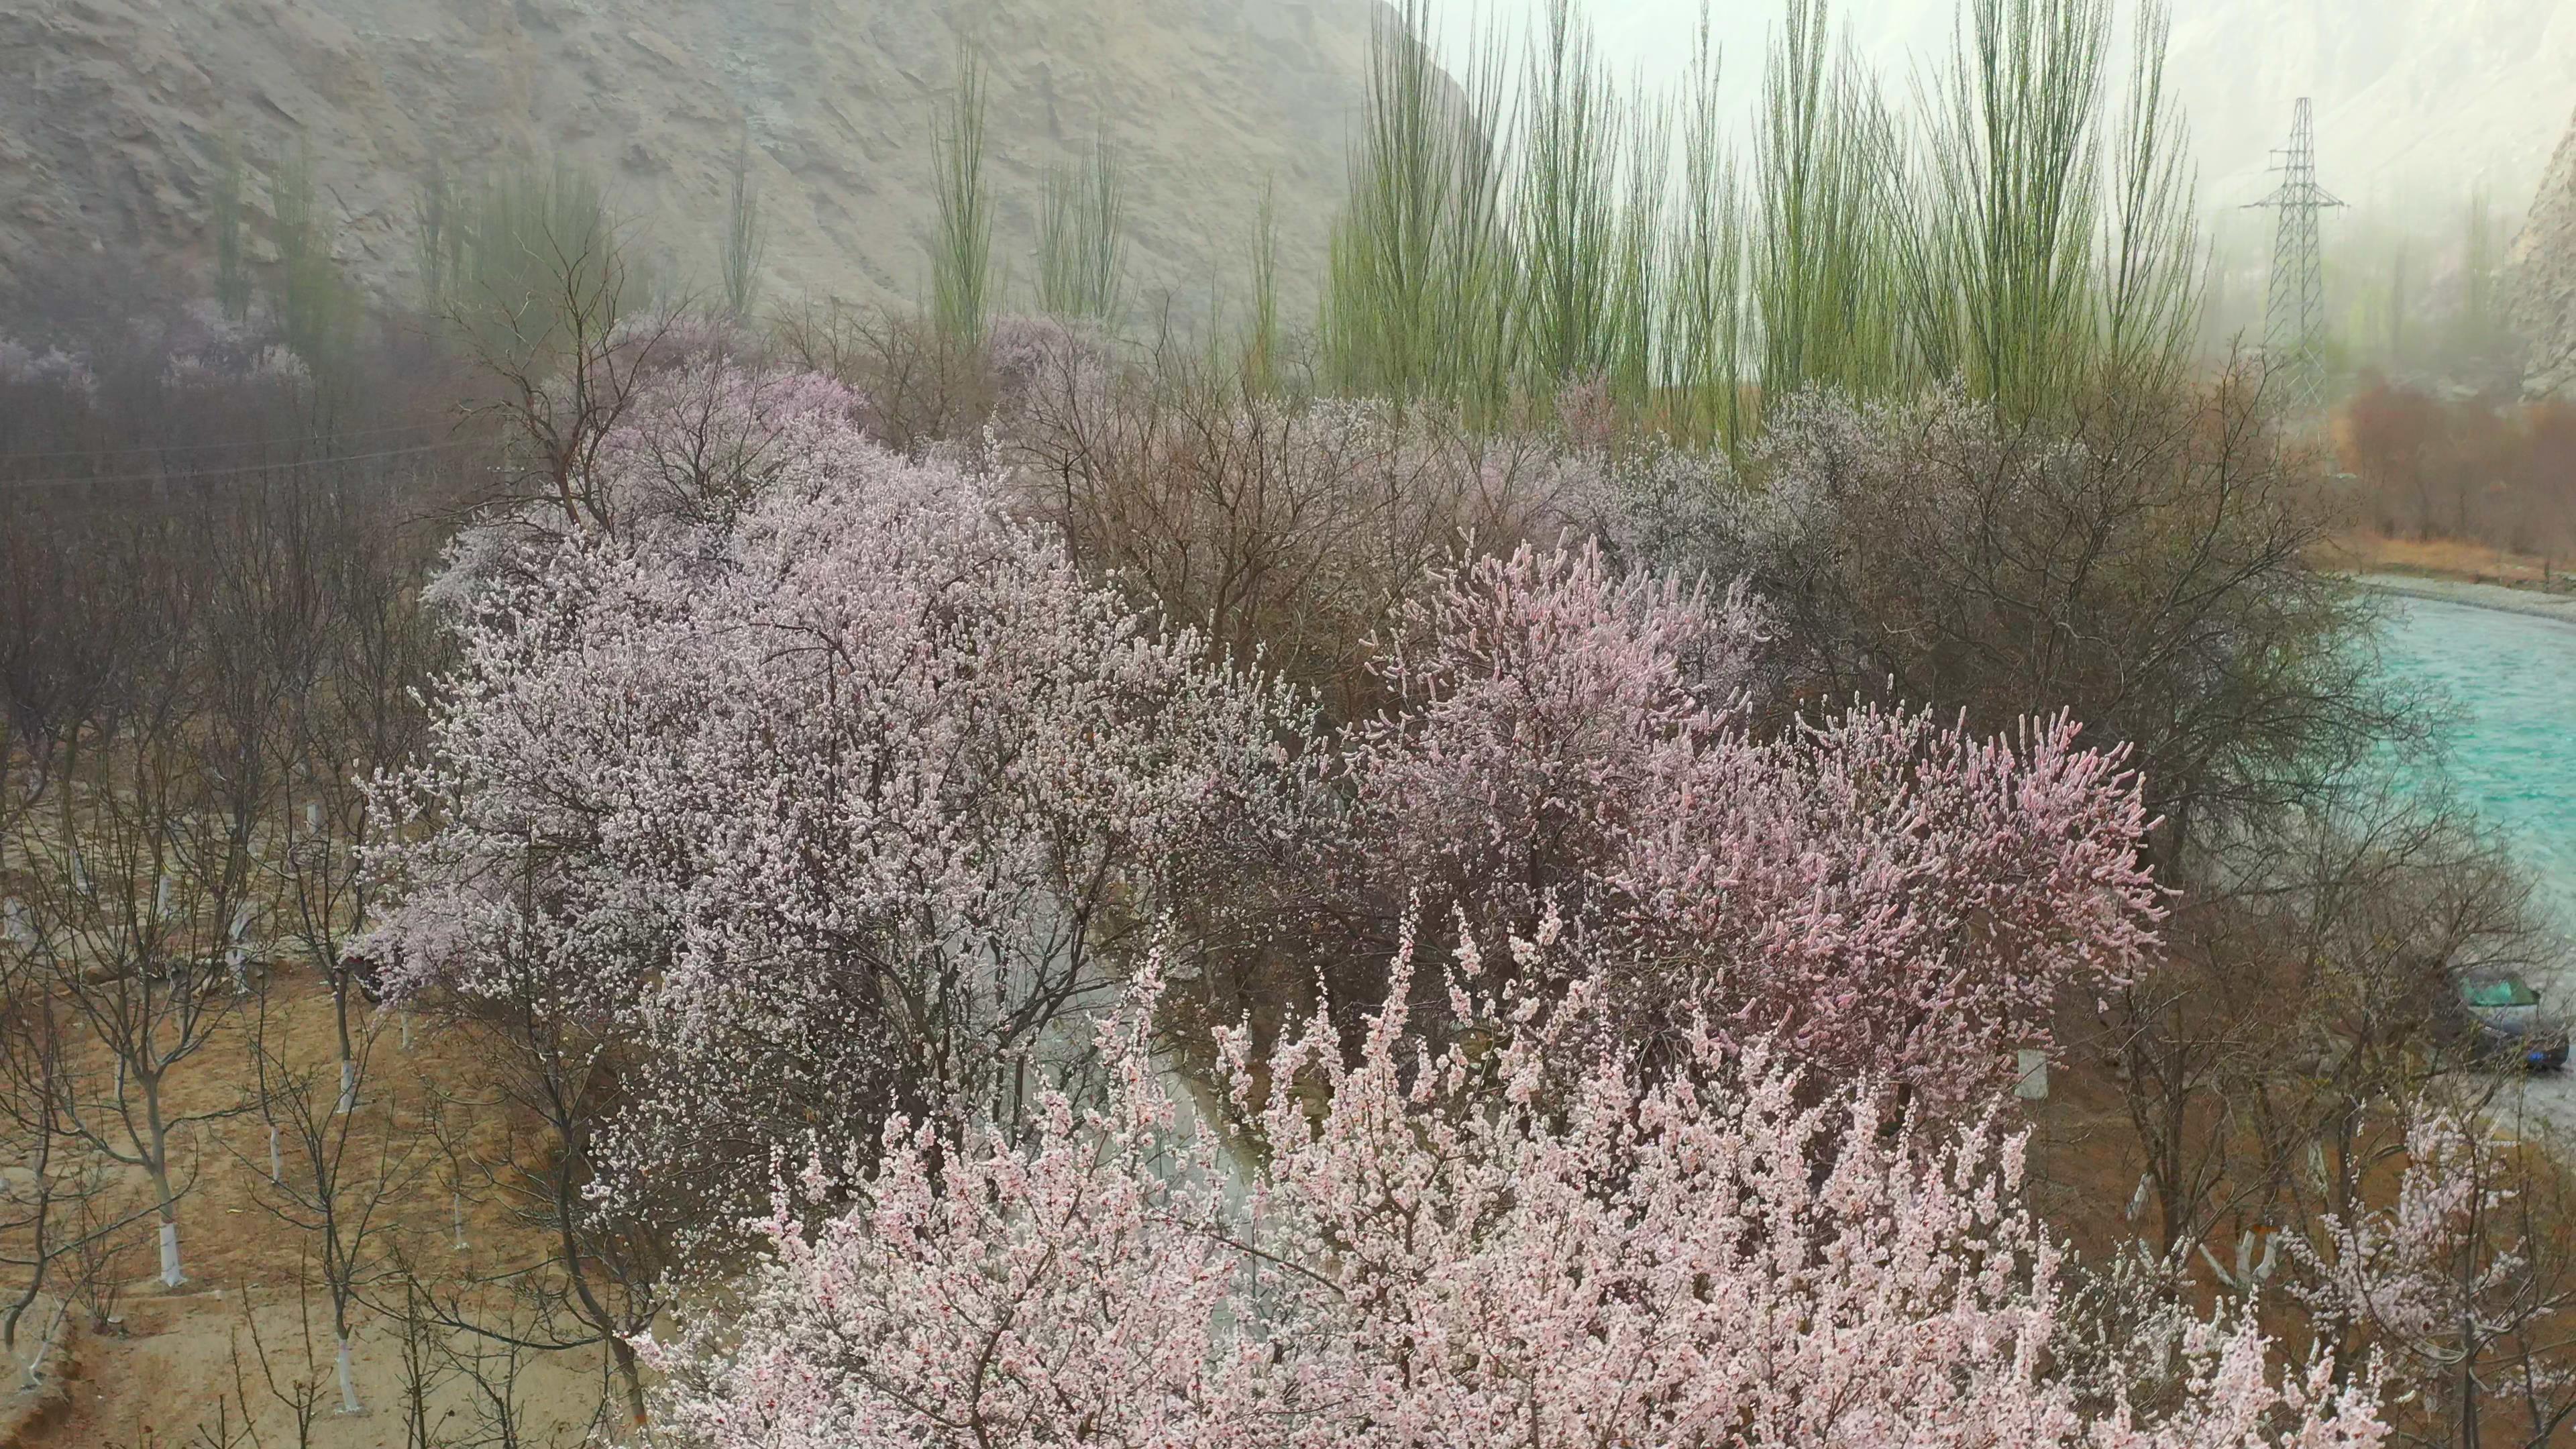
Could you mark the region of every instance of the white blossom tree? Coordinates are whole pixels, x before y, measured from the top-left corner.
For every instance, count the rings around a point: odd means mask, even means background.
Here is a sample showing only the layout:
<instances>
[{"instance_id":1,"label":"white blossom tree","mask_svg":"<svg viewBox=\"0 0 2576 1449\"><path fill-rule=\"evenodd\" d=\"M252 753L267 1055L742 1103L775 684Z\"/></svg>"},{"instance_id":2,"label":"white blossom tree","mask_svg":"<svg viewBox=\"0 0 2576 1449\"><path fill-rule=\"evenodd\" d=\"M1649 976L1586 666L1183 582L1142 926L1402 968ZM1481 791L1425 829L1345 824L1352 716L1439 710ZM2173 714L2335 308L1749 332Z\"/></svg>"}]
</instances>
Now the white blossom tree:
<instances>
[{"instance_id":1,"label":"white blossom tree","mask_svg":"<svg viewBox=\"0 0 2576 1449\"><path fill-rule=\"evenodd\" d=\"M2311 1272L2297 1291L2348 1340L2380 1348L2393 1381L2409 1390L2410 1423L2426 1440L2472 1446L2500 1438L2534 1447L2554 1442L2576 1418L2576 1347L2564 1324L2576 1304L2576 1250L2570 1249L2576 1194L2546 1141L2514 1141L2498 1123L2452 1107L2422 1101L2408 1125L2394 1197L2378 1207L2322 1218L2316 1242L2293 1236L2290 1250Z\"/></svg>"},{"instance_id":2,"label":"white blossom tree","mask_svg":"<svg viewBox=\"0 0 2576 1449\"><path fill-rule=\"evenodd\" d=\"M396 994L445 1006L507 1048L514 1094L556 1140L520 1182L562 1234L563 1306L621 1357L699 1232L727 1233L757 1202L773 1150L868 1145L890 1112L917 1122L1012 1121L1032 1106L1038 1065L1089 1051L1088 1033L1061 1024L1113 995L1116 971L1188 855L1233 832L1272 829L1302 718L1290 694L1214 662L1188 633L1163 634L1075 571L1052 536L1002 516L994 478L953 462L904 460L861 437L835 384L732 376L722 362L671 374L668 399L640 401L601 452L616 477L586 486L631 525L568 539L496 529L459 554L441 592L458 611L459 668L443 683L427 760L379 789L391 826L371 858L393 900L371 942Z\"/></svg>"}]
</instances>

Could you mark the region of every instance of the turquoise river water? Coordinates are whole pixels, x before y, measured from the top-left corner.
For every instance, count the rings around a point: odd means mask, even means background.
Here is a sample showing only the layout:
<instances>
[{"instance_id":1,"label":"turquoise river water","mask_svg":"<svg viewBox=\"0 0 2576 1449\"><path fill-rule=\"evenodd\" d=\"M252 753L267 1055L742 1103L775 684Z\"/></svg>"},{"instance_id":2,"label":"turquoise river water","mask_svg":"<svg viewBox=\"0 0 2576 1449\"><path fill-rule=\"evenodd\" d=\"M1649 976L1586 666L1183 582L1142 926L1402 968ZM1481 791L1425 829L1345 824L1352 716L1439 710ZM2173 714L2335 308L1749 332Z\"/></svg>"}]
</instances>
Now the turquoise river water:
<instances>
[{"instance_id":1,"label":"turquoise river water","mask_svg":"<svg viewBox=\"0 0 2576 1449\"><path fill-rule=\"evenodd\" d=\"M2455 710L2446 769L2459 796L2505 834L2516 853L2538 875L2541 894L2563 929L2576 933L2576 624L2432 600L2393 599L2384 647L2386 664L2398 677L2431 684L2448 696Z\"/></svg>"}]
</instances>

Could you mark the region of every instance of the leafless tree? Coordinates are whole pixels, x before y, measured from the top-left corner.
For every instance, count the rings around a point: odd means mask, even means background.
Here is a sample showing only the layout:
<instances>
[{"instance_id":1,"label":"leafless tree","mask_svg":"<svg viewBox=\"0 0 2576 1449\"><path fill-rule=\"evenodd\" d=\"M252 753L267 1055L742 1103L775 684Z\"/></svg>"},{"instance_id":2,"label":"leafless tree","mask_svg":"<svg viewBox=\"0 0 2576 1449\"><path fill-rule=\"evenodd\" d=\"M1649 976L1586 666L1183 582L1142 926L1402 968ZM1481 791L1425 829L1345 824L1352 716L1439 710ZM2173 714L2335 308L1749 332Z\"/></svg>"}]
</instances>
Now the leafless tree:
<instances>
[{"instance_id":1,"label":"leafless tree","mask_svg":"<svg viewBox=\"0 0 2576 1449\"><path fill-rule=\"evenodd\" d=\"M22 1324L31 1310L40 1315L35 1339L20 1360L26 1385L36 1384L78 1297L91 1286L83 1281L83 1270L98 1263L98 1242L121 1235L152 1211L147 1207L117 1213L107 1203L110 1182L71 1125L62 1013L48 994L0 969L0 988L9 994L0 1005L0 1133L18 1166L0 1185L0 1232L13 1247L0 1260L18 1279L0 1315L0 1346L18 1356ZM49 1311L41 1307L50 1285L55 1302Z\"/></svg>"},{"instance_id":2,"label":"leafless tree","mask_svg":"<svg viewBox=\"0 0 2576 1449\"><path fill-rule=\"evenodd\" d=\"M453 282L446 320L472 353L489 393L475 409L499 423L508 458L499 495L481 502L540 505L567 533L604 532L614 524L614 503L600 485L597 465L608 436L630 409L638 376L665 360L680 310L637 307L630 268L615 223L600 203L595 185L560 168L550 176L521 175L488 190L471 221L465 272Z\"/></svg>"},{"instance_id":3,"label":"leafless tree","mask_svg":"<svg viewBox=\"0 0 2576 1449\"><path fill-rule=\"evenodd\" d=\"M230 1353L232 1396L240 1411L244 1435L252 1449L267 1449L259 1428L262 1416L255 1404L255 1393L284 1411L294 1449L312 1449L315 1427L323 1416L330 1392L317 1350L310 1289L304 1273L300 1269L296 1280L297 1342L274 1349L260 1326L254 1290L246 1289L238 1295L241 1323L236 1327ZM252 1348L247 1360L241 1351L244 1336Z\"/></svg>"},{"instance_id":4,"label":"leafless tree","mask_svg":"<svg viewBox=\"0 0 2576 1449\"><path fill-rule=\"evenodd\" d=\"M260 1207L297 1232L313 1259L329 1313L341 1414L365 1413L355 1382L353 1336L362 1296L383 1267L383 1240L402 1204L415 1198L432 1162L420 1125L400 1121L392 1098L365 1102L368 1073L381 1028L371 1021L358 1032L352 1054L339 1059L336 1073L328 1065L299 1060L263 997L254 1026L251 1047L262 1111L285 1140L282 1168L264 1179L254 1170Z\"/></svg>"},{"instance_id":5,"label":"leafless tree","mask_svg":"<svg viewBox=\"0 0 2576 1449\"><path fill-rule=\"evenodd\" d=\"M541 1299L505 1299L506 1307L486 1318L486 1330L457 1336L447 1343L447 1366L453 1380L464 1385L469 1416L463 1433L451 1441L460 1449L563 1449L587 1439L602 1426L598 1416L580 1423L550 1422L532 1402L527 1376L545 1351L546 1322L553 1314L552 1307Z\"/></svg>"},{"instance_id":6,"label":"leafless tree","mask_svg":"<svg viewBox=\"0 0 2576 1449\"><path fill-rule=\"evenodd\" d=\"M541 1259L468 1276L461 1290L434 1295L442 1321L461 1331L522 1352L551 1352L597 1347L632 1426L645 1422L641 1367L629 1343L660 1313L666 1279L688 1219L659 1217L653 1203L595 1201L588 1188L604 1177L605 1126L618 1104L619 1047L590 1030L579 983L561 979L540 944L532 943L486 976L472 1003L433 998L424 1002L482 1063L489 1099L480 1104L510 1126L497 1156L456 1144L449 1153L459 1170L475 1174L474 1195L500 1201L546 1245ZM497 1293L521 1310L499 1325L477 1312L476 1303ZM440 1113L434 1121L457 1122L461 1114Z\"/></svg>"},{"instance_id":7,"label":"leafless tree","mask_svg":"<svg viewBox=\"0 0 2576 1449\"><path fill-rule=\"evenodd\" d=\"M803 368L832 375L857 389L867 401L869 431L908 455L941 440L971 438L992 415L997 389L989 354L981 340L951 337L923 318L852 308L837 302L818 307L811 303L780 318L776 330L780 352Z\"/></svg>"},{"instance_id":8,"label":"leafless tree","mask_svg":"<svg viewBox=\"0 0 2576 1449\"><path fill-rule=\"evenodd\" d=\"M399 1408L403 1421L403 1449L432 1449L445 1441L434 1435L430 1407L434 1393L450 1378L445 1331L436 1319L413 1271L397 1257L395 1280L399 1285L398 1294L388 1305L398 1347Z\"/></svg>"},{"instance_id":9,"label":"leafless tree","mask_svg":"<svg viewBox=\"0 0 2576 1449\"><path fill-rule=\"evenodd\" d=\"M80 1309L84 1327L95 1336L122 1333L119 1310L126 1284L130 1281L130 1257L140 1245L139 1238L122 1230L152 1212L150 1208L115 1218L98 1197L75 1200L72 1248L72 1277L66 1297Z\"/></svg>"},{"instance_id":10,"label":"leafless tree","mask_svg":"<svg viewBox=\"0 0 2576 1449\"><path fill-rule=\"evenodd\" d=\"M2176 907L2165 964L2109 1001L2103 1032L2142 1169L2139 1206L2154 1205L2153 1241L2161 1261L2175 1269L2203 1266L2224 1282L2245 1277L2226 1251L2268 1251L2273 1233L2309 1234L2327 1218L2349 1218L2364 1200L2364 1187L2402 1150L2405 1113L2433 1090L2473 1111L2501 1082L2458 1042L2457 995L2466 972L2532 968L2549 941L2530 904L2528 879L2459 812L2379 783L2353 783L2337 798L2233 844L2226 865L2206 864Z\"/></svg>"},{"instance_id":11,"label":"leafless tree","mask_svg":"<svg viewBox=\"0 0 2576 1449\"><path fill-rule=\"evenodd\" d=\"M996 329L993 347L1006 396L996 424L1026 511L1058 526L1082 566L1142 596L1138 601L1206 632L1211 649L1263 664L1315 689L1334 718L1362 717L1383 705L1368 646L1400 605L1466 548L1506 551L1525 538L1552 540L1562 523L1558 443L1537 432L1480 433L1437 409L1371 404L1315 408L1263 395L1227 370L1170 358L1149 369L1127 364L1102 340L1056 323L1016 322Z\"/></svg>"},{"instance_id":12,"label":"leafless tree","mask_svg":"<svg viewBox=\"0 0 2576 1449\"><path fill-rule=\"evenodd\" d=\"M330 982L344 1112L355 1105L360 1028L351 942L367 921L370 881L359 865L375 821L365 789L376 773L409 760L423 737L425 718L417 690L438 667L438 636L418 604L418 565L405 549L394 520L346 487L318 486L293 502L292 538L280 552L295 589L319 600L310 638L280 634L268 662L283 684L267 732L277 787L269 831L275 847L264 857L276 885L275 920L313 972Z\"/></svg>"},{"instance_id":13,"label":"leafless tree","mask_svg":"<svg viewBox=\"0 0 2576 1449\"><path fill-rule=\"evenodd\" d=\"M64 777L60 834L44 839L25 834L33 910L27 954L32 982L58 1000L92 1046L70 1074L61 1110L72 1131L97 1151L150 1177L160 1220L163 1283L174 1288L182 1281L177 1205L184 1190L175 1145L192 1125L235 1114L237 1102L183 1108L169 1087L211 1045L238 1005L237 983L224 963L249 905L240 841L218 811L200 809L201 764L170 721L146 721L93 741L78 772Z\"/></svg>"},{"instance_id":14,"label":"leafless tree","mask_svg":"<svg viewBox=\"0 0 2576 1449\"><path fill-rule=\"evenodd\" d=\"M2199 840L2316 800L2385 743L2420 731L2421 711L2382 678L2368 636L2376 614L2366 594L2316 563L2344 522L2319 456L2282 432L2256 372L2240 369L2211 384L2093 392L2061 420L2011 420L1954 395L1876 411L1813 397L1779 409L1765 463L1771 503L1742 516L1778 522L1783 541L1769 544L1723 526L1709 547L1676 549L1668 566L1749 571L1809 689L1831 697L1884 696L1968 713L1973 728L2009 732L2022 717L2065 710L2086 726L2088 745L2126 745L2143 783L2161 866L2188 862Z\"/></svg>"},{"instance_id":15,"label":"leafless tree","mask_svg":"<svg viewBox=\"0 0 2576 1449\"><path fill-rule=\"evenodd\" d=\"M2162 969L2121 989L2103 1035L2143 1172L2129 1214L2135 1221L2152 1205L2155 1258L2165 1264L2183 1264L2238 1202L2262 1190L2239 1179L2247 1128L2238 1114L2247 1082L2260 1078L2281 1047L2286 1013L2278 1009L2283 980L2262 949L2262 938L2233 913L2213 909L2194 913L2176 927L2173 957Z\"/></svg>"}]
</instances>

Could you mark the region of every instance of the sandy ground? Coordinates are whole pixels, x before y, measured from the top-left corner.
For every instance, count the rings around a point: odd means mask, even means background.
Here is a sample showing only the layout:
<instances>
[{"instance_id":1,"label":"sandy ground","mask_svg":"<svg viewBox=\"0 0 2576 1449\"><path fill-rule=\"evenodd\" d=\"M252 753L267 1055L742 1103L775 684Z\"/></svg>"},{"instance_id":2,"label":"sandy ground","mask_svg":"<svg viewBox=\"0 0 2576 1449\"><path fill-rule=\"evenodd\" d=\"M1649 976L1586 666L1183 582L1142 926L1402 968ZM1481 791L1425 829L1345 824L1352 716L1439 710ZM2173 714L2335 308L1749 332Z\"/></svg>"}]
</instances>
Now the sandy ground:
<instances>
[{"instance_id":1,"label":"sandy ground","mask_svg":"<svg viewBox=\"0 0 2576 1449\"><path fill-rule=\"evenodd\" d=\"M82 1329L83 1310L38 1388L29 1391L15 1372L0 1387L0 1446L249 1446L298 1446L289 1399L308 1396L298 1384L319 1384L321 1411L312 1423L309 1449L362 1449L406 1443L400 1347L393 1319L361 1309L356 1321L353 1370L367 1414L338 1414L328 1307L310 1258L310 1239L271 1212L265 1127L255 1112L200 1124L175 1156L192 1182L179 1208L186 1283L175 1292L161 1286L149 1219L118 1237L109 1332ZM537 1252L527 1230L500 1205L466 1202L463 1248L456 1246L456 1196L444 1162L431 1162L386 1201L384 1246L400 1243L429 1276L450 1283L523 1265ZM419 1026L406 1049L398 1021L384 1021L345 1172L355 1179L422 1141L425 1105L469 1078L461 1063L462 1044ZM581 1441L600 1398L600 1353L585 1349L533 1355L517 1381L529 1449ZM204 1110L242 1103L252 1083L247 1021L236 1022L179 1071L172 1093L186 1110ZM271 983L272 1025L293 1059L329 1066L335 1049L327 991L313 978L288 976ZM428 1397L434 1444L488 1443L488 1417L469 1379L452 1373ZM504 1128L478 1120L458 1134L471 1148L490 1144ZM115 1189L139 1206L147 1185L130 1172ZM245 1404L258 1436L244 1433Z\"/></svg>"},{"instance_id":2,"label":"sandy ground","mask_svg":"<svg viewBox=\"0 0 2576 1449\"><path fill-rule=\"evenodd\" d=\"M2536 1074L2506 1083L2495 1104L2494 1116L2509 1134L2520 1139L2545 1139L2557 1145L2563 1152L2576 1145L2576 1074L2565 1071L2548 1074Z\"/></svg>"}]
</instances>

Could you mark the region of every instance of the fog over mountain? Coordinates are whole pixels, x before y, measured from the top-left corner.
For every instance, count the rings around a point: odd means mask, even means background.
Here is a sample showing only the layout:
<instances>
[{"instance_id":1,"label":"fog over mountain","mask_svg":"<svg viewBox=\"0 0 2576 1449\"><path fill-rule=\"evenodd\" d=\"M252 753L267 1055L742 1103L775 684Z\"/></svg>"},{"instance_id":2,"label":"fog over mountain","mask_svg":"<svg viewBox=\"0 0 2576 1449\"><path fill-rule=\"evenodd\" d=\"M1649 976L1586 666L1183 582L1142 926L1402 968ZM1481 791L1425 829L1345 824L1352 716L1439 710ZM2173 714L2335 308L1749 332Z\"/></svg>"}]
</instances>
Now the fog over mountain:
<instances>
[{"instance_id":1,"label":"fog over mountain","mask_svg":"<svg viewBox=\"0 0 2576 1449\"><path fill-rule=\"evenodd\" d=\"M1130 302L1192 315L1243 292L1260 193L1275 186L1281 278L1297 316L1312 299L1362 97L1370 28L1390 11L1377 0L226 0L0 4L0 285L49 256L141 253L190 273L208 266L213 180L227 139L250 156L251 245L261 249L267 174L307 144L339 230L335 250L381 298L400 298L410 284L421 182L436 166L470 177L514 156L568 160L600 176L667 281L703 286L711 275L730 167L743 146L767 215L769 297L908 302L924 296L932 205L930 134L964 41L988 56L996 260L1018 298L1030 292L1043 175L1104 131L1127 159ZM2204 207L2221 212L2261 197L2296 96L2316 99L2323 183L2382 217L2416 214L2451 229L2472 188L2518 222L2576 103L2576 0L2174 0L2172 75L2195 130ZM1841 0L1835 18L1903 105L1949 51L1958 0ZM1703 9L1698 0L1580 0L1613 69L1657 86L1681 81ZM1780 0L1726 0L1707 9L1745 140ZM1435 6L1452 59L1478 20L1518 42L1545 0L1445 0ZM2123 35L2135 4L2115 0Z\"/></svg>"},{"instance_id":2,"label":"fog over mountain","mask_svg":"<svg viewBox=\"0 0 2576 1449\"><path fill-rule=\"evenodd\" d=\"M2286 139L2294 100L2305 95L2316 101L2323 181L2356 202L2433 191L2447 204L2480 185L2518 216L2576 106L2576 4L2568 0L2173 0L2171 77L2190 115L2201 163L2203 202L2215 207L2262 195L2270 151ZM1893 98L1911 101L1913 77L1948 56L1959 6L1955 0L1839 0L1834 22L1888 82ZM1699 0L1585 0L1606 61L1659 86L1682 78L1702 9ZM1727 89L1749 120L1765 48L1781 14L1779 0L1735 0L1706 7L1711 30L1725 57ZM1515 33L1538 16L1544 0L1492 0L1483 17ZM1447 27L1453 54L1468 23L1461 13ZM2136 4L2123 0L2114 7L2124 31Z\"/></svg>"}]
</instances>

